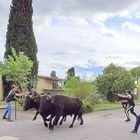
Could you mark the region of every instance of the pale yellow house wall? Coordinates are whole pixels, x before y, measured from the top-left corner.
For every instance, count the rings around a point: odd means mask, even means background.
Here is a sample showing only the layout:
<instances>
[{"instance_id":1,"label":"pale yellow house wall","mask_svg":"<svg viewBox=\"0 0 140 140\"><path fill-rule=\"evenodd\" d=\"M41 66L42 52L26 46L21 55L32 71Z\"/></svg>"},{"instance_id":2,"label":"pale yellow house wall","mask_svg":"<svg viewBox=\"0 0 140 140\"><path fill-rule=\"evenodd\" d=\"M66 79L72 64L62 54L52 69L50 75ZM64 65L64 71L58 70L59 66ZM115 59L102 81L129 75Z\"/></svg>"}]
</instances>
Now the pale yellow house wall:
<instances>
[{"instance_id":1,"label":"pale yellow house wall","mask_svg":"<svg viewBox=\"0 0 140 140\"><path fill-rule=\"evenodd\" d=\"M45 79L47 78L38 77L37 85L37 89L36 89L38 93L43 93L44 91L44 89L53 89L53 80Z\"/></svg>"},{"instance_id":2,"label":"pale yellow house wall","mask_svg":"<svg viewBox=\"0 0 140 140\"><path fill-rule=\"evenodd\" d=\"M48 79L44 77L38 77L37 82L37 86L36 91L39 93L44 93L44 92L45 89L50 90L48 89L53 90L53 86L54 80ZM3 87L2 78L0 75L0 100L3 100Z\"/></svg>"},{"instance_id":3,"label":"pale yellow house wall","mask_svg":"<svg viewBox=\"0 0 140 140\"><path fill-rule=\"evenodd\" d=\"M0 76L0 101L3 100L3 86L1 74Z\"/></svg>"}]
</instances>

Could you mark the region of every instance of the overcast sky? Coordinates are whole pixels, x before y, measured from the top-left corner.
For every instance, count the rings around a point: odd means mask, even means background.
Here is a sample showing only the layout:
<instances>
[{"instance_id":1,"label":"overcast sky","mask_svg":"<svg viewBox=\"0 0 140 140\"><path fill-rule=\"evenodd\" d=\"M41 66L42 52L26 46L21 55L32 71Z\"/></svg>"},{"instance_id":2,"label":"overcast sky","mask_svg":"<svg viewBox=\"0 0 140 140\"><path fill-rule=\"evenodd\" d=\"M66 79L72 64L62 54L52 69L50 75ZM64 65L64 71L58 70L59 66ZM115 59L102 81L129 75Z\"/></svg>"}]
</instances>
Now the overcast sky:
<instances>
[{"instance_id":1,"label":"overcast sky","mask_svg":"<svg viewBox=\"0 0 140 140\"><path fill-rule=\"evenodd\" d=\"M39 71L39 75L45 75L49 76L52 70L56 71L57 76L64 78L68 69L75 66L76 75L91 75L95 73L101 73L102 71L108 64L113 63L117 65L123 66L129 69L140 65L140 0L68 0L70 1L62 0L33 0L33 7L34 11L33 20L34 31L37 43L38 49ZM3 60L3 54L5 50L5 44L7 27L10 10L10 5L12 0L0 0L0 8L1 6L0 15L0 60Z\"/></svg>"}]
</instances>

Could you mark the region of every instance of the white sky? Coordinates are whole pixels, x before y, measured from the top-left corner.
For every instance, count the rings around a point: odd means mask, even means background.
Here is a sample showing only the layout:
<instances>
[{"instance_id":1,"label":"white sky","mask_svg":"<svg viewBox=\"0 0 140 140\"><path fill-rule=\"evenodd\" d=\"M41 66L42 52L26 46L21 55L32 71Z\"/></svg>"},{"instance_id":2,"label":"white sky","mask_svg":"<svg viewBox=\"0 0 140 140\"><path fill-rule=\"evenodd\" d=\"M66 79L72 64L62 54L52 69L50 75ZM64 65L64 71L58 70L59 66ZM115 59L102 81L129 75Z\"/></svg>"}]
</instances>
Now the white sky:
<instances>
[{"instance_id":1,"label":"white sky","mask_svg":"<svg viewBox=\"0 0 140 140\"><path fill-rule=\"evenodd\" d=\"M79 75L93 75L93 73L100 73L104 67L111 63L123 66L129 69L140 65L140 5L140 1L138 0L95 0L72 0L68 1L62 0L33 0L33 4L34 12L33 19L34 31L38 47L39 73L41 75L45 75L49 76L52 70L56 71L57 76L64 78L68 69L75 66L76 74ZM2 60L5 49L4 45L5 45L7 25L10 11L10 6L11 0L0 0L0 4L1 8L0 13L0 60Z\"/></svg>"}]
</instances>

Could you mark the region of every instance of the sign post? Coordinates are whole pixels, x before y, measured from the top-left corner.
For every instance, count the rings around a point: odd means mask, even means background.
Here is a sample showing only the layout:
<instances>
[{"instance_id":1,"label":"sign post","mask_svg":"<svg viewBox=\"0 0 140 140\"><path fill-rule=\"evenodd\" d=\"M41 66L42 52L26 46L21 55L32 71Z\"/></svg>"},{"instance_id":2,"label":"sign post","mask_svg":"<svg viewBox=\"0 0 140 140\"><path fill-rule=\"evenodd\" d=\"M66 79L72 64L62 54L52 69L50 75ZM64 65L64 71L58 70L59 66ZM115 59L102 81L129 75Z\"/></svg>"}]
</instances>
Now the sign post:
<instances>
[{"instance_id":1,"label":"sign post","mask_svg":"<svg viewBox=\"0 0 140 140\"><path fill-rule=\"evenodd\" d=\"M17 118L17 104L15 99L15 121Z\"/></svg>"}]
</instances>

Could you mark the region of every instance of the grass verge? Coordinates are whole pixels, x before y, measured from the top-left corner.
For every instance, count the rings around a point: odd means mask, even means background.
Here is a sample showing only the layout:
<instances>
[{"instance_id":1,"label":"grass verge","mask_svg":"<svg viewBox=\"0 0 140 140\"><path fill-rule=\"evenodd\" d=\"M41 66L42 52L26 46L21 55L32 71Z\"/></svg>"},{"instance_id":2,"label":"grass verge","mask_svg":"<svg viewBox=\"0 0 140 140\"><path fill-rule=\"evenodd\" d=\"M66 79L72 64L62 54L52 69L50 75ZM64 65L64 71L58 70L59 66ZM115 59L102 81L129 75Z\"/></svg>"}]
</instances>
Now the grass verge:
<instances>
[{"instance_id":1,"label":"grass verge","mask_svg":"<svg viewBox=\"0 0 140 140\"><path fill-rule=\"evenodd\" d=\"M107 102L103 102L101 103L95 104L93 110L96 111L104 110L115 109L123 107L121 106L121 102L113 103ZM140 98L139 100L135 100L136 105L140 105Z\"/></svg>"},{"instance_id":2,"label":"grass verge","mask_svg":"<svg viewBox=\"0 0 140 140\"><path fill-rule=\"evenodd\" d=\"M101 103L95 104L93 110L96 111L104 110L113 109L121 108L121 103L113 103L107 102L103 102Z\"/></svg>"}]
</instances>

